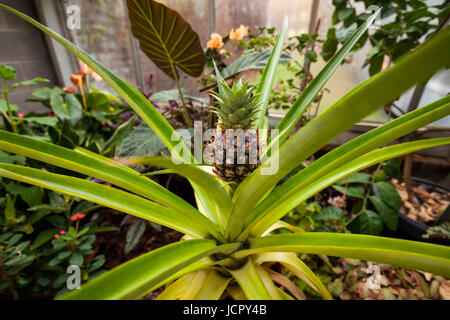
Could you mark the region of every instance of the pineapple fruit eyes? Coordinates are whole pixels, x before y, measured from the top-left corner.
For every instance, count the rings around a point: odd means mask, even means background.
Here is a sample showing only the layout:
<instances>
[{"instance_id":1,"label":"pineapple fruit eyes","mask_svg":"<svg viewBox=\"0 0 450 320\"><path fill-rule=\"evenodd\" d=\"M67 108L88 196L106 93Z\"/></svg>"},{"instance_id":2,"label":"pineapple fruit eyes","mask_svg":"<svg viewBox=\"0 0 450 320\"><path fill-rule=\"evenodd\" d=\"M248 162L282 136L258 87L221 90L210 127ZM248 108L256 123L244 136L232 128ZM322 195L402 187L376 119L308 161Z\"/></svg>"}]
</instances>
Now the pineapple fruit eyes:
<instances>
[{"instance_id":1,"label":"pineapple fruit eyes","mask_svg":"<svg viewBox=\"0 0 450 320\"><path fill-rule=\"evenodd\" d=\"M253 88L248 88L248 82L244 83L241 81L233 83L232 87L229 87L227 83L223 81L218 83L219 93L212 94L220 108L215 109L218 116L218 128L220 129L214 137L210 141L208 146L212 153L207 157L215 167L214 172L222 179L228 182L234 182L239 183L243 181L247 176L261 165L260 158L260 149L257 132L253 127L255 114L259 105L258 96L253 94Z\"/></svg>"}]
</instances>

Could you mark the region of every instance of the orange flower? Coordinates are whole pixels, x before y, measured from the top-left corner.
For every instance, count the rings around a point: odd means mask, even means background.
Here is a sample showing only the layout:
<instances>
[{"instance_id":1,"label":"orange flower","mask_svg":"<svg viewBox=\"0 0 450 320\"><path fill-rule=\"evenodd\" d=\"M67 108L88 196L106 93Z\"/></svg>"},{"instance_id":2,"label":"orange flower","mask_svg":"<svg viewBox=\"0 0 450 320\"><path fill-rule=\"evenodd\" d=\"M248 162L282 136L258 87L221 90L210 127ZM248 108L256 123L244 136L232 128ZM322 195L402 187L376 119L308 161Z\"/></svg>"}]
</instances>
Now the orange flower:
<instances>
[{"instance_id":1,"label":"orange flower","mask_svg":"<svg viewBox=\"0 0 450 320\"><path fill-rule=\"evenodd\" d=\"M249 27L241 24L240 27L235 30L236 29L232 29L230 32L229 37L231 40L241 40L246 36L248 35L248 31Z\"/></svg>"},{"instance_id":2,"label":"orange flower","mask_svg":"<svg viewBox=\"0 0 450 320\"><path fill-rule=\"evenodd\" d=\"M77 92L76 87L72 86L68 86L70 87L66 87L62 90L68 93L75 93Z\"/></svg>"},{"instance_id":3,"label":"orange flower","mask_svg":"<svg viewBox=\"0 0 450 320\"><path fill-rule=\"evenodd\" d=\"M73 73L71 76L71 80L74 85L80 87L82 87L85 81L85 74L83 73Z\"/></svg>"},{"instance_id":4,"label":"orange flower","mask_svg":"<svg viewBox=\"0 0 450 320\"><path fill-rule=\"evenodd\" d=\"M97 81L101 81L102 79L101 77L88 66L83 62L79 60L78 62L81 73L85 74L90 74L96 82Z\"/></svg>"},{"instance_id":5,"label":"orange flower","mask_svg":"<svg viewBox=\"0 0 450 320\"><path fill-rule=\"evenodd\" d=\"M210 49L215 50L213 49L221 50L224 45L222 37L218 34L217 33L213 33L212 35L211 33L211 40L208 41L207 45Z\"/></svg>"}]
</instances>

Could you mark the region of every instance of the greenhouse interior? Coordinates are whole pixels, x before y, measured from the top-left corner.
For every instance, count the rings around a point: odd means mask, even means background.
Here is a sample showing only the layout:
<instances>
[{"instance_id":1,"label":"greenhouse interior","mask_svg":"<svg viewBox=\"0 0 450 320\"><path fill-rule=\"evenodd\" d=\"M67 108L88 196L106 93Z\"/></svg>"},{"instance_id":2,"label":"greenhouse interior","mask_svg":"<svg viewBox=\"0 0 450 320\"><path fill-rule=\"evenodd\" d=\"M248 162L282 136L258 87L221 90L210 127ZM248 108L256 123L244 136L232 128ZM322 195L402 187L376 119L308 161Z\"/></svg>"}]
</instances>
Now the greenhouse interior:
<instances>
[{"instance_id":1,"label":"greenhouse interior","mask_svg":"<svg viewBox=\"0 0 450 320\"><path fill-rule=\"evenodd\" d=\"M162 300L190 300L192 304L176 304L168 311L168 318L238 316L277 317L271 304L233 305L236 300L289 300L282 307L302 308L306 300L450 300L450 1L444 0L0 0L0 259L0 300L7 302L15 300L154 300L151 305L158 308ZM198 304L192 300L216 300L215 304Z\"/></svg>"}]
</instances>

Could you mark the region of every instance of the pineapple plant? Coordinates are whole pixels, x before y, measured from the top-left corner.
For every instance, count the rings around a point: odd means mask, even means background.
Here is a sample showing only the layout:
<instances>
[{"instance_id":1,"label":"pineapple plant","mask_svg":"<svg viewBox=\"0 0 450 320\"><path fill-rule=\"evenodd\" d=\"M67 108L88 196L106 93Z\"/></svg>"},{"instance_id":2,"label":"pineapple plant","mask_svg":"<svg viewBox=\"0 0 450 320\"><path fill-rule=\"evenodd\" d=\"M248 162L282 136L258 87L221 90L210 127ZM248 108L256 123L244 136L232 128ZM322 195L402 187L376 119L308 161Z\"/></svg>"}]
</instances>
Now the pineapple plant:
<instances>
[{"instance_id":1,"label":"pineapple plant","mask_svg":"<svg viewBox=\"0 0 450 320\"><path fill-rule=\"evenodd\" d=\"M261 147L259 141L258 130L254 127L255 118L254 118L260 104L257 99L259 95L253 93L255 87L250 87L248 82L234 82L231 87L224 80L218 81L218 93L211 93L220 108L213 107L214 111L218 115L217 129L212 135L211 141L208 146L209 150L207 158L209 163L214 165L213 171L218 177L227 182L234 182L238 184L242 181L261 165L260 159Z\"/></svg>"}]
</instances>

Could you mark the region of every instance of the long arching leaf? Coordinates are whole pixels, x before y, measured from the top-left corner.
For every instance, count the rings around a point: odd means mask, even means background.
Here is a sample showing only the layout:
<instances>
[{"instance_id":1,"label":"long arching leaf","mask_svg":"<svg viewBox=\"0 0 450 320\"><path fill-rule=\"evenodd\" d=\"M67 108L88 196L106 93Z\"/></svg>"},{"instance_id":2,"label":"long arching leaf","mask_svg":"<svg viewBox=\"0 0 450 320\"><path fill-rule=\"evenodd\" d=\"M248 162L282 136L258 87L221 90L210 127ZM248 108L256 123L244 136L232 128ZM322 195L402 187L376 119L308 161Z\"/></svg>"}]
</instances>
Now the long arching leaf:
<instances>
[{"instance_id":1,"label":"long arching leaf","mask_svg":"<svg viewBox=\"0 0 450 320\"><path fill-rule=\"evenodd\" d=\"M5 164L0 164L0 176L11 179L35 185L76 197L130 214L140 218L154 222L168 227L190 235L197 238L204 238L208 236L208 230L194 220L182 215L171 209L162 206L135 195L104 185L73 177L70 177L32 168L22 166Z\"/></svg>"},{"instance_id":2,"label":"long arching leaf","mask_svg":"<svg viewBox=\"0 0 450 320\"><path fill-rule=\"evenodd\" d=\"M282 211L280 204L292 197L296 198L300 190L310 185L325 175L360 156L367 152L382 146L395 139L444 117L450 114L450 97L446 97L431 104L414 111L387 123L356 138L337 148L323 156L276 188L270 195L254 208L249 216L257 216L262 212L271 210L276 207L278 212Z\"/></svg>"},{"instance_id":3,"label":"long arching leaf","mask_svg":"<svg viewBox=\"0 0 450 320\"><path fill-rule=\"evenodd\" d=\"M203 70L205 62L205 58L198 34L190 26L178 13L162 4L152 0L127 0L128 10L132 33L139 41L141 48L150 59L164 72L173 79L180 79L175 67L176 65L188 74L195 77L199 76Z\"/></svg>"},{"instance_id":4,"label":"long arching leaf","mask_svg":"<svg viewBox=\"0 0 450 320\"><path fill-rule=\"evenodd\" d=\"M276 70L277 69L282 52L285 39L288 27L288 19L286 15L283 22L283 25L274 48L271 54L267 64L264 69L260 83L258 86L256 93L259 93L258 102L263 103L258 109L262 109L255 114L255 128L262 128L264 127L266 112L267 112L269 99L271 94Z\"/></svg>"},{"instance_id":5,"label":"long arching leaf","mask_svg":"<svg viewBox=\"0 0 450 320\"><path fill-rule=\"evenodd\" d=\"M249 239L249 248L238 252L233 255L237 258L242 258L252 254L267 252L299 252L351 258L383 263L416 270L420 270L450 277L450 247L420 242L364 235L352 234L308 232L306 233L275 235L273 236Z\"/></svg>"},{"instance_id":6,"label":"long arching leaf","mask_svg":"<svg viewBox=\"0 0 450 320\"><path fill-rule=\"evenodd\" d=\"M251 234L256 235L260 235L266 231L270 226L282 217L288 212L301 203L327 187L351 174L386 160L394 158L413 152L420 150L450 143L450 138L436 138L421 140L396 145L373 151L353 160L323 176L299 190L286 199L275 205L270 207L264 212L256 216L256 210L248 219L249 223L246 228L244 234L252 227Z\"/></svg>"},{"instance_id":7,"label":"long arching leaf","mask_svg":"<svg viewBox=\"0 0 450 320\"><path fill-rule=\"evenodd\" d=\"M197 186L202 188L206 195L210 197L217 205L220 213L220 224L226 224L228 216L233 206L231 199L227 192L216 177L195 166L186 164L175 164L170 158L160 157L132 157L130 158L121 159L121 162L131 166L141 164L148 164L159 167L172 170L180 175L185 177L196 184Z\"/></svg>"},{"instance_id":8,"label":"long arching leaf","mask_svg":"<svg viewBox=\"0 0 450 320\"><path fill-rule=\"evenodd\" d=\"M242 220L264 195L270 190L284 177L302 162L332 139L349 128L355 123L367 116L378 108L395 99L402 93L415 84L426 80L439 70L450 64L447 54L450 50L450 26L437 34L421 46L414 52L399 59L394 66L376 75L354 88L319 116L300 129L297 133L281 146L279 153L276 157L271 157L258 169L242 182L236 190L234 196L235 207L231 216L234 224L228 228L232 239L238 235ZM273 174L262 174L267 170L274 167L279 169Z\"/></svg>"},{"instance_id":9,"label":"long arching leaf","mask_svg":"<svg viewBox=\"0 0 450 320\"><path fill-rule=\"evenodd\" d=\"M178 242L150 252L123 264L87 283L79 290L73 290L59 299L63 300L104 300L135 299L139 298L146 293L151 287L203 257L214 253L218 248L214 240L188 240L186 241Z\"/></svg>"},{"instance_id":10,"label":"long arching leaf","mask_svg":"<svg viewBox=\"0 0 450 320\"><path fill-rule=\"evenodd\" d=\"M108 182L167 206L189 215L199 215L198 211L181 198L170 192L155 182L145 177L141 176L135 171L117 162L84 149L78 148L73 150L27 137L0 130L0 150L14 153L50 164L73 171Z\"/></svg>"},{"instance_id":11,"label":"long arching leaf","mask_svg":"<svg viewBox=\"0 0 450 320\"><path fill-rule=\"evenodd\" d=\"M324 285L311 269L293 253L277 252L270 252L257 255L254 263L275 262L279 262L285 267L293 273L299 278L306 282L312 288L322 295L323 298L327 300L332 300L332 297Z\"/></svg>"},{"instance_id":12,"label":"long arching leaf","mask_svg":"<svg viewBox=\"0 0 450 320\"><path fill-rule=\"evenodd\" d=\"M381 10L380 8L379 10L370 16L355 32L338 52L333 57L321 71L313 80L306 89L294 103L290 108L277 127L279 134L271 137L272 141L279 138L279 144L283 143L304 113L306 109L312 102L322 88L340 65L348 53L358 41L363 34L365 33Z\"/></svg>"},{"instance_id":13,"label":"long arching leaf","mask_svg":"<svg viewBox=\"0 0 450 320\"><path fill-rule=\"evenodd\" d=\"M304 233L276 235L272 236L252 239L249 240L249 248L245 250L239 251L233 255L237 258L242 258L252 254L267 252L299 252L317 254L324 254L329 256L350 258L383 263L410 269L424 271L442 275L446 277L450 277L450 247L421 242L356 234L338 233L304 232Z\"/></svg>"},{"instance_id":14,"label":"long arching leaf","mask_svg":"<svg viewBox=\"0 0 450 320\"><path fill-rule=\"evenodd\" d=\"M249 258L245 265L240 268L236 270L229 270L229 271L242 289L249 300L272 300L272 297L264 283L255 267L254 262Z\"/></svg>"}]
</instances>

